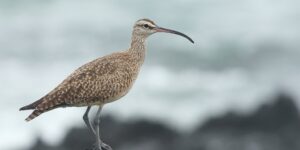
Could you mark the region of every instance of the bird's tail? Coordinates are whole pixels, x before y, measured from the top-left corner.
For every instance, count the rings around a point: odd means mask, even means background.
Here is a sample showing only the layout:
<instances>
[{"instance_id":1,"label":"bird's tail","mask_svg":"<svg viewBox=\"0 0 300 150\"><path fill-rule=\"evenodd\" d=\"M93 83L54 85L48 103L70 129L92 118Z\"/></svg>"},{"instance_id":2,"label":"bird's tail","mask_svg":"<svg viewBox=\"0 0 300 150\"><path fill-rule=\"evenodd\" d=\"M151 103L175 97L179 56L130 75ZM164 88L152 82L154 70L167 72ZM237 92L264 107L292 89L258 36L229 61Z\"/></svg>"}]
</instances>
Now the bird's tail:
<instances>
[{"instance_id":1,"label":"bird's tail","mask_svg":"<svg viewBox=\"0 0 300 150\"><path fill-rule=\"evenodd\" d=\"M46 111L42 110L37 110L36 107L44 101L41 99L39 100L38 100L34 102L33 103L20 108L19 110L21 111L23 110L27 110L36 109L24 120L29 121L35 118L44 112Z\"/></svg>"},{"instance_id":2,"label":"bird's tail","mask_svg":"<svg viewBox=\"0 0 300 150\"><path fill-rule=\"evenodd\" d=\"M20 111L33 109L36 108L31 105L27 105L23 107L22 107L19 109Z\"/></svg>"},{"instance_id":3,"label":"bird's tail","mask_svg":"<svg viewBox=\"0 0 300 150\"><path fill-rule=\"evenodd\" d=\"M58 99L50 99L46 97L44 97L39 100L36 101L31 104L25 106L21 108L20 107L20 111L24 110L28 110L33 109L34 111L24 120L29 121L37 117L43 113L59 107L65 107L68 105L63 101L58 101Z\"/></svg>"},{"instance_id":4,"label":"bird's tail","mask_svg":"<svg viewBox=\"0 0 300 150\"><path fill-rule=\"evenodd\" d=\"M28 110L35 109L37 106L43 102L42 100L38 100L30 104L20 108L19 110L21 111L24 110Z\"/></svg>"},{"instance_id":5,"label":"bird's tail","mask_svg":"<svg viewBox=\"0 0 300 150\"><path fill-rule=\"evenodd\" d=\"M46 111L37 110L35 110L25 119L27 122L30 121L35 118L42 114L42 113Z\"/></svg>"}]
</instances>

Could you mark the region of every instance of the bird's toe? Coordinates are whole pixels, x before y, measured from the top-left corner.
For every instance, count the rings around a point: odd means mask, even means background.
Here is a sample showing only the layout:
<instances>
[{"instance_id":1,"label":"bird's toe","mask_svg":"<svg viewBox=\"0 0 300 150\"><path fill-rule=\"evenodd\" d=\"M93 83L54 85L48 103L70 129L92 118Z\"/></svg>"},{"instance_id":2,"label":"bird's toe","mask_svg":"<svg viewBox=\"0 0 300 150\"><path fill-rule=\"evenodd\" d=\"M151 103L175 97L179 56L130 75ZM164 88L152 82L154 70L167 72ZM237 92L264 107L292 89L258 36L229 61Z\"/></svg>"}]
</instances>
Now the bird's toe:
<instances>
[{"instance_id":1,"label":"bird's toe","mask_svg":"<svg viewBox=\"0 0 300 150\"><path fill-rule=\"evenodd\" d=\"M112 146L109 146L109 145L102 142L101 145L101 147L105 150L114 150L110 147Z\"/></svg>"}]
</instances>

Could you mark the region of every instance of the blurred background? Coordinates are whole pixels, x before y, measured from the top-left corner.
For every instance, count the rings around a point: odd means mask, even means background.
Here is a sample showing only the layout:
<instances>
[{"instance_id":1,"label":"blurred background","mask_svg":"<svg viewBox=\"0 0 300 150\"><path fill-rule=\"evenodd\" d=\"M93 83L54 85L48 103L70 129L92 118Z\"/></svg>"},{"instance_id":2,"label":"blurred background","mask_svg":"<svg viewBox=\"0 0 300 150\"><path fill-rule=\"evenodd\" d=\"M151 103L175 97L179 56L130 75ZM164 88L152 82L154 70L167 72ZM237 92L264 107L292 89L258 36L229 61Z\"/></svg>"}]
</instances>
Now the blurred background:
<instances>
[{"instance_id":1,"label":"blurred background","mask_svg":"<svg viewBox=\"0 0 300 150\"><path fill-rule=\"evenodd\" d=\"M72 0L29 1L15 0L0 0L0 93L1 97L0 114L0 150L45 150L49 149L66 150L85 149L90 148L93 142L93 137L87 130L82 119L85 108L58 109L44 114L27 124L24 120L30 112L18 112L19 108L42 97L79 66L98 57L127 48L130 44L132 26L137 19L150 18L160 26L177 30L187 34L194 39L195 45L181 37L162 33L151 36L148 40L148 49L145 63L131 92L121 100L105 106L103 111L102 130L102 139L118 150L163 150L167 149L180 150L300 150L300 125L298 109L300 105L300 27L300 0L184 0L162 1L157 0L147 1L142 0L120 1L112 0L108 1L92 0L88 1Z\"/></svg>"}]
</instances>

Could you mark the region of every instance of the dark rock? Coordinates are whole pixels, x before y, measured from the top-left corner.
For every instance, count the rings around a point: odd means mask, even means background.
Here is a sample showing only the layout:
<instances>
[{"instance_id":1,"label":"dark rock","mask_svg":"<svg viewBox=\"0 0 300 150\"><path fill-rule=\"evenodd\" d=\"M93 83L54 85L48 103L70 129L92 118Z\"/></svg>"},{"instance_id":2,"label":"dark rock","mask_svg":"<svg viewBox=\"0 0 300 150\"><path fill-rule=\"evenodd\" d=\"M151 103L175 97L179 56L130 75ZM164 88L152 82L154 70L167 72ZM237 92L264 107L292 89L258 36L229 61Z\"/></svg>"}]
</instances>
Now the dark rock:
<instances>
[{"instance_id":1,"label":"dark rock","mask_svg":"<svg viewBox=\"0 0 300 150\"><path fill-rule=\"evenodd\" d=\"M251 115L242 115L231 113L227 114L224 116L215 118L210 120L205 124L197 129L189 138L198 141L202 144L196 143L206 149L223 150L250 150L254 149L263 150L300 150L300 144L298 144L300 140L300 127L299 114L296 106L291 98L286 95L282 94L277 97L274 103L264 105ZM193 142L188 144L193 145Z\"/></svg>"},{"instance_id":2,"label":"dark rock","mask_svg":"<svg viewBox=\"0 0 300 150\"><path fill-rule=\"evenodd\" d=\"M116 150L300 150L300 125L299 114L293 100L285 94L280 94L273 103L264 105L252 114L246 115L242 115L231 113L209 120L206 124L199 126L191 135L182 135L160 123L147 121L143 120L131 122L123 122L117 121L110 117L102 117L101 124L101 131L104 142L108 143ZM46 144L39 139L34 146L29 150L84 150L92 147L94 140L93 135L85 128L74 128L70 130L63 141L58 145L54 147Z\"/></svg>"},{"instance_id":3,"label":"dark rock","mask_svg":"<svg viewBox=\"0 0 300 150\"><path fill-rule=\"evenodd\" d=\"M277 97L274 103L264 105L252 114L248 115L242 115L231 113L229 113L224 116L212 119L202 126L200 126L197 132L201 132L207 130L223 130L227 129L240 130L244 132L275 132L279 130L284 130L285 126L286 127L292 126L296 128L300 128L299 114L296 106L291 98L286 95L282 94Z\"/></svg>"}]
</instances>

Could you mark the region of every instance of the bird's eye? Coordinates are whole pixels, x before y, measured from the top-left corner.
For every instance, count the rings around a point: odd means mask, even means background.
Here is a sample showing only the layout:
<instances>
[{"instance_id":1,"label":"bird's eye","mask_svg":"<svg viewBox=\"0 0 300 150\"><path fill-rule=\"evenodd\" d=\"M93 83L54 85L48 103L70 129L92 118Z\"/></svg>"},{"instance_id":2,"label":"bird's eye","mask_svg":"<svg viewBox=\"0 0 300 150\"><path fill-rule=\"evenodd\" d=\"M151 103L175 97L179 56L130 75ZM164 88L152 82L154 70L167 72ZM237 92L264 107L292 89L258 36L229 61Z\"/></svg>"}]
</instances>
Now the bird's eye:
<instances>
[{"instance_id":1,"label":"bird's eye","mask_svg":"<svg viewBox=\"0 0 300 150\"><path fill-rule=\"evenodd\" d=\"M149 28L149 25L148 24L144 24L143 27L145 28Z\"/></svg>"}]
</instances>

